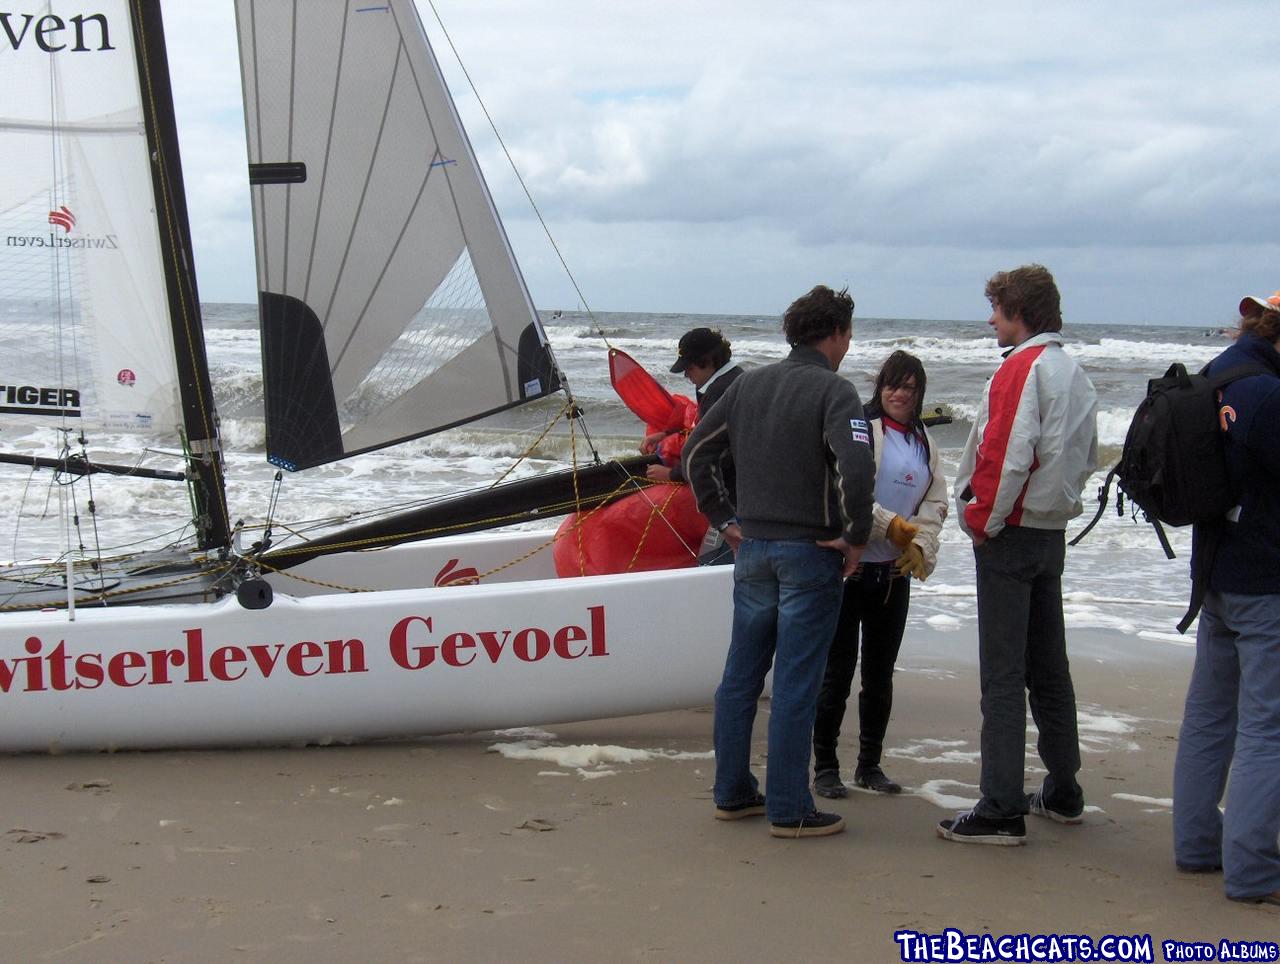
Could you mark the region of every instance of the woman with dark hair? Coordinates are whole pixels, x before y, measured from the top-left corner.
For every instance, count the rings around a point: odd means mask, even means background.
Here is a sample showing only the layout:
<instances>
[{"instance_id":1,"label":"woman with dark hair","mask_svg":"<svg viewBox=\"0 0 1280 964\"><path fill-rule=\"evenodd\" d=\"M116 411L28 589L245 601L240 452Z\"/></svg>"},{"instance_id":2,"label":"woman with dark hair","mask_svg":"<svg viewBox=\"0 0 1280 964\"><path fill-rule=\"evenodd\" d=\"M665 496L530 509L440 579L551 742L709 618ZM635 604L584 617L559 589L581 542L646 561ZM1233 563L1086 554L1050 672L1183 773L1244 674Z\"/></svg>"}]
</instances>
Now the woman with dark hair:
<instances>
[{"instance_id":1,"label":"woman with dark hair","mask_svg":"<svg viewBox=\"0 0 1280 964\"><path fill-rule=\"evenodd\" d=\"M877 376L871 401L866 405L877 469L873 529L858 572L845 581L840 616L829 654L814 725L815 791L824 797L846 797L836 750L861 643L862 656L861 689L858 700L860 731L858 762L853 779L858 786L884 793L901 793L901 787L887 777L880 764L892 703L892 677L908 611L911 575L923 581L935 566L939 535L948 507L947 484L939 468L938 451L932 444L921 418L926 388L926 371L917 357L897 350L885 361Z\"/></svg>"}]
</instances>

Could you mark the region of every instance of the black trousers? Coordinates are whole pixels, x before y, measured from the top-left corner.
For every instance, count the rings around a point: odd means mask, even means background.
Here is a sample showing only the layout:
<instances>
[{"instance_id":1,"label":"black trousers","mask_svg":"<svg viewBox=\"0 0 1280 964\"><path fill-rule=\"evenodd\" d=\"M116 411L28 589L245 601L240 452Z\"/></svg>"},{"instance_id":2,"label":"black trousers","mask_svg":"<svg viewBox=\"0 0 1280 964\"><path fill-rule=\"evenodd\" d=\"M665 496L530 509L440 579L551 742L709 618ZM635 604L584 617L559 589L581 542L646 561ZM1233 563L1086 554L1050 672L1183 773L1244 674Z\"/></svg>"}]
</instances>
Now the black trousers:
<instances>
[{"instance_id":1,"label":"black trousers","mask_svg":"<svg viewBox=\"0 0 1280 964\"><path fill-rule=\"evenodd\" d=\"M816 772L840 769L836 749L857 662L860 637L862 654L861 683L858 702L860 728L858 766L879 765L892 705L894 667L904 632L910 593L910 579L898 576L891 563L864 565L860 573L844 583L842 606L818 700L813 739Z\"/></svg>"}]
</instances>

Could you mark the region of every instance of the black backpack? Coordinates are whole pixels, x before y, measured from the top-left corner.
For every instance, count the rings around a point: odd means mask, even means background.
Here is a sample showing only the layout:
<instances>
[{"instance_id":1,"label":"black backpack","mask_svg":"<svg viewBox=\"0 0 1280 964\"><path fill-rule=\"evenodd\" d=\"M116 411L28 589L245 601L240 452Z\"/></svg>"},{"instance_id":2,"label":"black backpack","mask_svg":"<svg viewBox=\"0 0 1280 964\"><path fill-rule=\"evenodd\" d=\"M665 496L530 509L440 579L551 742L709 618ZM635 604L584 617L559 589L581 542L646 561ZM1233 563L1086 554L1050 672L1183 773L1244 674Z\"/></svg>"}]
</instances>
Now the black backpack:
<instances>
[{"instance_id":1,"label":"black backpack","mask_svg":"<svg viewBox=\"0 0 1280 964\"><path fill-rule=\"evenodd\" d=\"M1162 377L1149 380L1146 398L1139 404L1128 430L1119 462L1110 471L1099 494L1099 508L1091 523L1069 543L1075 546L1097 523L1105 510L1112 481L1118 481L1117 510L1123 516L1126 495L1153 525L1167 558L1176 557L1161 526L1219 523L1237 502L1237 495L1230 483L1225 454L1226 436L1219 422L1219 390L1237 379L1270 371L1259 364L1244 364L1210 377L1207 368L1190 375L1182 364L1176 363ZM1200 579L1194 575L1191 607L1178 628L1183 632L1200 608L1203 592Z\"/></svg>"}]
</instances>

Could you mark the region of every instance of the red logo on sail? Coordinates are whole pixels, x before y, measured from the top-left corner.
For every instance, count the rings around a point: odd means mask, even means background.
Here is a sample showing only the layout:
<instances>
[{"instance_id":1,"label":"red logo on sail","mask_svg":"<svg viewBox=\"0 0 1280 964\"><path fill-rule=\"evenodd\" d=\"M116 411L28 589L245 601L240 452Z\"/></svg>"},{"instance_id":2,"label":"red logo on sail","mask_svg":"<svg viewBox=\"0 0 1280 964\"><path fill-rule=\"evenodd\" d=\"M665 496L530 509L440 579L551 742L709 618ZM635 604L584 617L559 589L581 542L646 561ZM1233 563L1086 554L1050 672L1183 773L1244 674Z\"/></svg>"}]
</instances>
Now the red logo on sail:
<instances>
[{"instance_id":1,"label":"red logo on sail","mask_svg":"<svg viewBox=\"0 0 1280 964\"><path fill-rule=\"evenodd\" d=\"M48 221L51 225L62 227L65 233L69 233L76 223L76 218L69 208L64 205L57 209L49 212Z\"/></svg>"},{"instance_id":2,"label":"red logo on sail","mask_svg":"<svg viewBox=\"0 0 1280 964\"><path fill-rule=\"evenodd\" d=\"M133 387L137 380L136 375L131 369L122 369L117 376L117 380L120 385L127 387Z\"/></svg>"}]
</instances>

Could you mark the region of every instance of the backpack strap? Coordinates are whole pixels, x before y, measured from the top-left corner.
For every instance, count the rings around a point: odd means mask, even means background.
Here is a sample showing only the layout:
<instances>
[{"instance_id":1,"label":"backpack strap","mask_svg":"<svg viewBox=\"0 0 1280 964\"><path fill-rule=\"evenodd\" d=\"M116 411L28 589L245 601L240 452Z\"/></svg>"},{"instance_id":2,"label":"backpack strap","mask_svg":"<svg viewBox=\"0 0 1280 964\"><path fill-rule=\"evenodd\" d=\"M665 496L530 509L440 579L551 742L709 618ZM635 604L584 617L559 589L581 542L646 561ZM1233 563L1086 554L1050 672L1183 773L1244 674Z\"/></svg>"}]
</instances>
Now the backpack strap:
<instances>
[{"instance_id":1,"label":"backpack strap","mask_svg":"<svg viewBox=\"0 0 1280 964\"><path fill-rule=\"evenodd\" d=\"M1115 476L1119 468L1119 462L1108 472L1103 484L1100 488L1097 497L1099 506L1093 518L1081 532L1068 542L1068 546L1073 547L1083 540L1086 535L1098 524L1108 504L1110 490Z\"/></svg>"},{"instance_id":2,"label":"backpack strap","mask_svg":"<svg viewBox=\"0 0 1280 964\"><path fill-rule=\"evenodd\" d=\"M1231 368L1211 377L1208 373L1209 365L1200 370L1200 374L1209 379L1210 384L1216 391L1241 378L1262 374L1276 374L1269 368L1257 363L1246 363Z\"/></svg>"}]
</instances>

